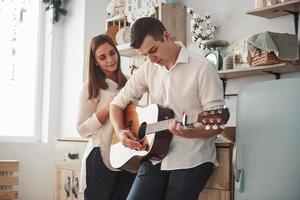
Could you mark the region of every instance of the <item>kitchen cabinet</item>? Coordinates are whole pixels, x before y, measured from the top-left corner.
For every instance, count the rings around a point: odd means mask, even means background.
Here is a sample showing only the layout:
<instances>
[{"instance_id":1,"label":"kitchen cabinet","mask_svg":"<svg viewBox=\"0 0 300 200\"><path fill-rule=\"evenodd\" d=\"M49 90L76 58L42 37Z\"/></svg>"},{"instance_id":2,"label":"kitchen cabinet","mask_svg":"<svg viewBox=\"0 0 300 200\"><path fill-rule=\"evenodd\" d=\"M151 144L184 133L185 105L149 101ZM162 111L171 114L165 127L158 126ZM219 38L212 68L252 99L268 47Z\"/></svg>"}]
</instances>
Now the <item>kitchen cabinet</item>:
<instances>
[{"instance_id":1,"label":"kitchen cabinet","mask_svg":"<svg viewBox=\"0 0 300 200\"><path fill-rule=\"evenodd\" d=\"M80 170L82 158L84 152L87 144L87 140L83 139L69 139L63 138L65 139L59 138L61 139L57 139L55 149L56 149L55 154L56 176L56 200L83 200L84 198L83 193L79 192Z\"/></svg>"},{"instance_id":2,"label":"kitchen cabinet","mask_svg":"<svg viewBox=\"0 0 300 200\"><path fill-rule=\"evenodd\" d=\"M87 144L87 140L79 138L77 139L63 138L57 139L56 146L55 160L56 166L56 200L83 200L84 194L80 193L78 188L80 179L80 169L83 153L85 149ZM226 142L222 141L217 141L216 145L217 149L217 158L219 162L219 166L215 169L204 189L199 196L199 200L233 200L233 180L231 164L233 143L235 140L235 127L226 127L227 130L225 138L228 140Z\"/></svg>"},{"instance_id":3,"label":"kitchen cabinet","mask_svg":"<svg viewBox=\"0 0 300 200\"><path fill-rule=\"evenodd\" d=\"M219 166L215 168L213 172L206 185L200 194L198 200L234 200L234 185L232 167L232 153L235 140L235 133L236 127L226 127L225 131L219 136L216 143L217 153L217 159L219 163Z\"/></svg>"},{"instance_id":4,"label":"kitchen cabinet","mask_svg":"<svg viewBox=\"0 0 300 200\"><path fill-rule=\"evenodd\" d=\"M233 144L231 143L216 143L217 151L217 158L219 163L218 167L214 169L213 173L209 179L203 191L200 193L199 200L232 200L233 198L233 179L231 163L232 156L232 152Z\"/></svg>"}]
</instances>

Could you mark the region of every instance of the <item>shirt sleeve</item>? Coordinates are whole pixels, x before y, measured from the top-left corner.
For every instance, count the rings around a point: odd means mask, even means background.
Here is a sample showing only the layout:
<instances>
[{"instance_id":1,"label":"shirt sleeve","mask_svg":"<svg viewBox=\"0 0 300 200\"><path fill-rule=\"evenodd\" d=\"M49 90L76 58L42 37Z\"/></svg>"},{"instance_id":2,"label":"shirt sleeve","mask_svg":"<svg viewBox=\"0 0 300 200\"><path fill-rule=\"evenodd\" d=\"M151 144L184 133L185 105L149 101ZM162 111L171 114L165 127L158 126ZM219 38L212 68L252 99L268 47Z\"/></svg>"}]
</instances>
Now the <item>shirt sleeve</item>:
<instances>
[{"instance_id":1,"label":"shirt sleeve","mask_svg":"<svg viewBox=\"0 0 300 200\"><path fill-rule=\"evenodd\" d=\"M83 137L88 137L92 135L92 133L99 129L102 125L99 121L96 114L96 110L98 102L98 100L96 99L88 99L88 89L87 84L85 84L81 92L79 105L79 109L77 125L77 130L79 134Z\"/></svg>"},{"instance_id":2,"label":"shirt sleeve","mask_svg":"<svg viewBox=\"0 0 300 200\"><path fill-rule=\"evenodd\" d=\"M147 82L147 75L150 73L145 71L147 71L147 64L144 64L144 65L134 72L134 73L127 82L125 86L123 87L119 93L113 100L111 103L123 109L131 102L135 102L141 99L142 95L146 92L148 91Z\"/></svg>"},{"instance_id":3,"label":"shirt sleeve","mask_svg":"<svg viewBox=\"0 0 300 200\"><path fill-rule=\"evenodd\" d=\"M226 104L225 103L223 95L223 86L221 81L218 75L215 67L211 63L207 63L199 77L198 81L199 89L198 96L203 107L203 110L217 109L222 107Z\"/></svg>"}]
</instances>

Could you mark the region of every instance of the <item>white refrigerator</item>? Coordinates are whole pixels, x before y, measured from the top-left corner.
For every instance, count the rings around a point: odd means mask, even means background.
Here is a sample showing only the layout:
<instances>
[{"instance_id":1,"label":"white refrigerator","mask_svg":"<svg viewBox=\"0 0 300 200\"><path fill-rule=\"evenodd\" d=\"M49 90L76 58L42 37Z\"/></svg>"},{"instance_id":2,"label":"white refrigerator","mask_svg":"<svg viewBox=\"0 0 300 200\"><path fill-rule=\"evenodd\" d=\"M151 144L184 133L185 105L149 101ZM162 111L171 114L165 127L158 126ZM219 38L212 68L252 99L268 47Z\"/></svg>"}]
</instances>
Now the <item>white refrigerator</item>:
<instances>
[{"instance_id":1,"label":"white refrigerator","mask_svg":"<svg viewBox=\"0 0 300 200\"><path fill-rule=\"evenodd\" d=\"M235 200L300 200L300 78L294 78L292 79L285 79L261 82L253 84L247 87L240 92L237 103L236 144L233 154L233 165L235 180Z\"/></svg>"}]
</instances>

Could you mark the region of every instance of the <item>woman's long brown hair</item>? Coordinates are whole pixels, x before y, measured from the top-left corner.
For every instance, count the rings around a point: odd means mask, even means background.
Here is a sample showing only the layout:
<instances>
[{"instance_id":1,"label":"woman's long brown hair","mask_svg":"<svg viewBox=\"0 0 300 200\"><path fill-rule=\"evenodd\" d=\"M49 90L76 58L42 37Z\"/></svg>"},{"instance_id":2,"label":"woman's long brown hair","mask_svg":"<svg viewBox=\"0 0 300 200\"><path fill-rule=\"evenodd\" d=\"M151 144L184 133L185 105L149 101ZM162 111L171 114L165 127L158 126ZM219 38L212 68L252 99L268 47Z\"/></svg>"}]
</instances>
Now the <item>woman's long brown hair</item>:
<instances>
[{"instance_id":1,"label":"woman's long brown hair","mask_svg":"<svg viewBox=\"0 0 300 200\"><path fill-rule=\"evenodd\" d=\"M91 40L89 49L88 68L88 94L89 92L88 99L90 99L97 98L99 95L100 89L107 89L108 87L107 83L105 81L106 76L102 69L98 66L95 57L95 53L98 47L103 44L107 43L111 45L114 49L116 52L118 56L117 68L114 74L116 78L116 82L118 83L118 89L122 88L125 84L127 80L124 74L122 73L120 63L120 54L112 40L109 36L104 34L99 34L101 35L96 36Z\"/></svg>"}]
</instances>

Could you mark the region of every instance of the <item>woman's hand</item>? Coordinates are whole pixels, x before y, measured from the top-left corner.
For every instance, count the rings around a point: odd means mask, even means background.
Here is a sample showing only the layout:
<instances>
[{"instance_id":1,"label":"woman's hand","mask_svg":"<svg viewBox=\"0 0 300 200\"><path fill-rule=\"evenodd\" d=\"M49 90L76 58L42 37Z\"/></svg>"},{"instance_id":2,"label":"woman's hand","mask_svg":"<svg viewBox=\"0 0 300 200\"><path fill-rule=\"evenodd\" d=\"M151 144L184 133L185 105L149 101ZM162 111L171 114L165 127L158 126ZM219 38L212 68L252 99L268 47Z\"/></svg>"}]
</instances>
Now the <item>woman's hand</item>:
<instances>
[{"instance_id":1,"label":"woman's hand","mask_svg":"<svg viewBox=\"0 0 300 200\"><path fill-rule=\"evenodd\" d=\"M111 96L108 102L104 108L100 111L97 113L97 117L100 123L103 124L104 124L109 117L109 112L111 100L112 101L116 95L112 95L114 96Z\"/></svg>"}]
</instances>

